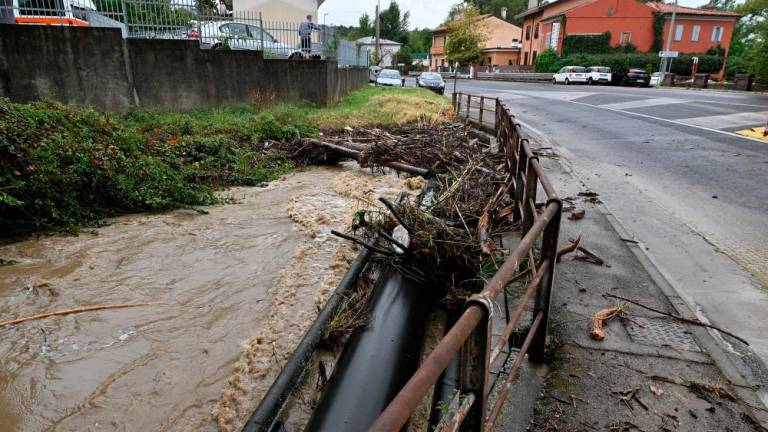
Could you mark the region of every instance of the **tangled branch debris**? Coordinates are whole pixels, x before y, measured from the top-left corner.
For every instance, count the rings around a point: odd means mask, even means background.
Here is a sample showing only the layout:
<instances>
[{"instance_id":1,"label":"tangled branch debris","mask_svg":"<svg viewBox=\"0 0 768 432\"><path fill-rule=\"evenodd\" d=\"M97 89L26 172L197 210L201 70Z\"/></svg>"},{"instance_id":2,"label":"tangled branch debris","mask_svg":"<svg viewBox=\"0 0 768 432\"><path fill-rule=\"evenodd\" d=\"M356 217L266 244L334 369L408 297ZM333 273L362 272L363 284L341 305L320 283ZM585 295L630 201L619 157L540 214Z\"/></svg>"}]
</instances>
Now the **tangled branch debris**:
<instances>
[{"instance_id":1,"label":"tangled branch debris","mask_svg":"<svg viewBox=\"0 0 768 432\"><path fill-rule=\"evenodd\" d=\"M448 292L463 297L463 292L471 291L471 287L459 287L457 281L479 279L493 274L504 260L504 253L494 241L499 235L515 228L510 219L512 201L509 195L511 180L506 174L505 156L494 149L489 144L471 138L467 125L457 123L444 125L406 126L388 130L374 129L355 129L343 131L339 135L323 136L321 140L298 140L276 144L275 148L284 152L297 162L312 163L307 152L316 147L354 159L363 167L379 170L389 167L408 174L422 175L422 169L429 172L431 181L419 202L405 200L396 204L383 200L379 203L367 203L371 209L358 212L350 230L341 237L360 243L388 259L405 271L448 288ZM393 240L390 235L398 224L408 231L410 243L406 245ZM320 160L330 159L323 155Z\"/></svg>"},{"instance_id":2,"label":"tangled branch debris","mask_svg":"<svg viewBox=\"0 0 768 432\"><path fill-rule=\"evenodd\" d=\"M621 304L617 305L618 306L603 309L597 312L592 318L592 322L590 334L591 337L596 340L603 340L606 334L604 328L605 323L611 319L618 316L620 317L624 312L625 306Z\"/></svg>"}]
</instances>

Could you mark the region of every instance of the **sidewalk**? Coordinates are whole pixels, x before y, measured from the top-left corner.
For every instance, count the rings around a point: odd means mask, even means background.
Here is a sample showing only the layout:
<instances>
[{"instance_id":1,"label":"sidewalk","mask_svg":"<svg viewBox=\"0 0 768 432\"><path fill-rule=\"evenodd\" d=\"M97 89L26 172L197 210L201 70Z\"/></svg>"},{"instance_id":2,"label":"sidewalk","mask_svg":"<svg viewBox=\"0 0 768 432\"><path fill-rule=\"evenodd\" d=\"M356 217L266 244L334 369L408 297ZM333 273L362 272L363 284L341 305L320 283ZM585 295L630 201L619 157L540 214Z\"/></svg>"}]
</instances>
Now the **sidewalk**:
<instances>
[{"instance_id":1,"label":"sidewalk","mask_svg":"<svg viewBox=\"0 0 768 432\"><path fill-rule=\"evenodd\" d=\"M560 237L561 246L582 233L582 246L606 261L603 266L577 259L581 252L566 255L558 267L551 308L550 334L553 362L546 367L527 368L519 379L514 392L518 399L508 401L494 431L689 431L693 432L748 431L768 431L768 413L755 393L760 390L742 378L708 330L681 322L630 304L624 304L624 319L615 318L607 323L605 340L599 341L590 338L591 317L599 310L617 305L619 301L603 294L611 294L631 299L666 312L687 317L695 316L653 267L640 245L622 233L622 228L596 197L578 196L587 189L568 169L565 161L542 157L541 161L560 196L574 198L564 206L585 210L584 219L572 221L564 214ZM728 336L722 336L731 343L739 343Z\"/></svg>"}]
</instances>

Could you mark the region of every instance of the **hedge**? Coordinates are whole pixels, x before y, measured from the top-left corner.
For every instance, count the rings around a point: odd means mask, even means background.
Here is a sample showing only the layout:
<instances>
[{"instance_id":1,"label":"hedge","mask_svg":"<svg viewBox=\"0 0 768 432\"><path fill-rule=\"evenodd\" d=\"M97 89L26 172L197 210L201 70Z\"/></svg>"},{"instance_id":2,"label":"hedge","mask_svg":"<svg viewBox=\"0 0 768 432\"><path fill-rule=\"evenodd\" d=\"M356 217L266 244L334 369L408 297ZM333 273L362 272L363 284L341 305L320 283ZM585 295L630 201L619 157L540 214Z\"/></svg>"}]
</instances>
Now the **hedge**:
<instances>
[{"instance_id":1,"label":"hedge","mask_svg":"<svg viewBox=\"0 0 768 432\"><path fill-rule=\"evenodd\" d=\"M545 61L539 62L538 57L535 66L535 72L548 73L554 73L562 67L567 65L596 66L607 66L612 69L614 82L618 82L626 71L631 68L651 69L651 71L658 71L660 60L658 54L644 53L616 54L578 54L553 58L553 56L547 56ZM718 73L723 65L723 57L703 55L683 55L673 61L672 66L672 72L682 76L690 75L694 56L699 58L698 73Z\"/></svg>"},{"instance_id":2,"label":"hedge","mask_svg":"<svg viewBox=\"0 0 768 432\"><path fill-rule=\"evenodd\" d=\"M607 53L611 51L611 47L610 43L611 35L609 31L598 35L569 35L564 37L563 42L563 52L565 56L573 53L597 54L595 53Z\"/></svg>"}]
</instances>

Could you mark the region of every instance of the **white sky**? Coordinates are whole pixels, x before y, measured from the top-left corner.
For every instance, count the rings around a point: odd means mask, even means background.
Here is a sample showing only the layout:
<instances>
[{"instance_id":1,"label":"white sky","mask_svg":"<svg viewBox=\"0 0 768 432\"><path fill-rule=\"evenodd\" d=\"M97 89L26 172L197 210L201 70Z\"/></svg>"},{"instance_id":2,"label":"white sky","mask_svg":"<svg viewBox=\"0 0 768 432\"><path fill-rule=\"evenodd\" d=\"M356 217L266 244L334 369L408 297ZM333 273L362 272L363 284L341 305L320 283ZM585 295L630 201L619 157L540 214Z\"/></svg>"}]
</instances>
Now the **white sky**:
<instances>
[{"instance_id":1,"label":"white sky","mask_svg":"<svg viewBox=\"0 0 768 432\"><path fill-rule=\"evenodd\" d=\"M321 24L325 21L326 24L345 25L356 25L360 16L366 12L373 17L377 0L359 0L352 2L348 0L326 0L319 9L316 21ZM410 11L410 23L412 28L435 28L446 18L451 5L459 1L441 0L398 0L401 11ZM680 5L691 7L698 7L708 2L704 0L679 0ZM389 0L380 0L382 10L389 6Z\"/></svg>"}]
</instances>

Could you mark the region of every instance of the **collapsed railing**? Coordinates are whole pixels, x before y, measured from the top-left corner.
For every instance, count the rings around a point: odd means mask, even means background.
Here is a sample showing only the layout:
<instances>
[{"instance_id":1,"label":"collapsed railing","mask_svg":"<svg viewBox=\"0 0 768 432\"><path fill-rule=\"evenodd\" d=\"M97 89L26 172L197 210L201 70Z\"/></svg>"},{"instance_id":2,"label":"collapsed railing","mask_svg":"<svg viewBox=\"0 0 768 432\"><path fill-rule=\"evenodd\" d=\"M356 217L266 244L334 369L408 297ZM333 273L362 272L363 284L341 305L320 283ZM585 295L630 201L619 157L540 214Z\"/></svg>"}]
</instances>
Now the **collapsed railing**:
<instances>
[{"instance_id":1,"label":"collapsed railing","mask_svg":"<svg viewBox=\"0 0 768 432\"><path fill-rule=\"evenodd\" d=\"M455 112L459 115L464 116L467 120L475 123L479 128L495 134L497 129L497 119L496 117L498 98L493 97L472 95L460 92L452 94L452 101Z\"/></svg>"},{"instance_id":2,"label":"collapsed railing","mask_svg":"<svg viewBox=\"0 0 768 432\"><path fill-rule=\"evenodd\" d=\"M462 315L371 427L369 431L398 431L403 427L454 357L461 353L461 369L458 391L437 430L446 431L491 431L510 392L514 381L526 355L533 362L539 363L544 361L550 301L557 257L557 248L562 204L522 131L521 127L509 110L500 100L496 99L494 120L499 148L506 154L510 195L514 202L513 217L520 225L522 238L498 271L485 285L484 290L470 298ZM491 365L498 359L533 298L533 318L522 345L489 412L489 373ZM532 276L520 301L512 313L502 334L492 347L491 318L495 300L509 284L528 276ZM454 107L461 115L462 106L460 101L465 97L467 102L464 106L468 117L474 99L478 98L482 101L479 106L480 118L485 110L486 97L458 94L454 96ZM540 188L547 202L540 204L536 201ZM536 261L536 248L540 255Z\"/></svg>"}]
</instances>

